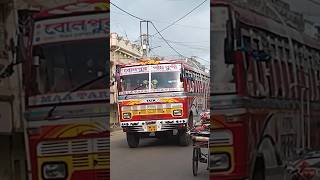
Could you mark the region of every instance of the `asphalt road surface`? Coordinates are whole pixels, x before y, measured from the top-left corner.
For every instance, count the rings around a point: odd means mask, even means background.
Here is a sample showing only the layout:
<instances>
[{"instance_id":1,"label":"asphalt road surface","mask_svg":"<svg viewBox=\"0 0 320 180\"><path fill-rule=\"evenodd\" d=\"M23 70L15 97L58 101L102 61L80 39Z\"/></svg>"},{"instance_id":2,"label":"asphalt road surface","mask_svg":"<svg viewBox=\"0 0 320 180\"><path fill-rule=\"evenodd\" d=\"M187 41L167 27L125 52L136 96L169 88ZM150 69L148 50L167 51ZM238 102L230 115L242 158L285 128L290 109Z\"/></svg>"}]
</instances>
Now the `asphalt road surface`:
<instances>
[{"instance_id":1,"label":"asphalt road surface","mask_svg":"<svg viewBox=\"0 0 320 180\"><path fill-rule=\"evenodd\" d=\"M182 180L209 180L209 174L206 168L206 164L199 164L198 176L194 177L192 173L192 146L186 147L179 147L174 141L153 139L142 139L138 148L131 149L127 145L125 133L121 131L116 131L111 133L111 179L114 180Z\"/></svg>"}]
</instances>

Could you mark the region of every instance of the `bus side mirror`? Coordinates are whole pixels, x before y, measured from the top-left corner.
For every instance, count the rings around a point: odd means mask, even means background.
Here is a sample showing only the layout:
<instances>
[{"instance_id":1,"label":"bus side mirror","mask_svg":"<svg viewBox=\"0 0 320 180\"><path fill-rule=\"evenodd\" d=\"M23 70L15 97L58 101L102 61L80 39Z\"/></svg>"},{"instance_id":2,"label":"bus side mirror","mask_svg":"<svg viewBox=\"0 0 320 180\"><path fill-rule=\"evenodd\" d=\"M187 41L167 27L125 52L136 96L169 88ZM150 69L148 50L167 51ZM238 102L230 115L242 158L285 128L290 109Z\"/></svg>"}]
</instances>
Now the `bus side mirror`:
<instances>
[{"instance_id":1,"label":"bus side mirror","mask_svg":"<svg viewBox=\"0 0 320 180\"><path fill-rule=\"evenodd\" d=\"M115 78L118 83L120 80L120 68L117 64L116 66Z\"/></svg>"},{"instance_id":2,"label":"bus side mirror","mask_svg":"<svg viewBox=\"0 0 320 180\"><path fill-rule=\"evenodd\" d=\"M234 41L233 32L232 21L230 20L228 20L226 26L226 37L224 41L224 50L225 64L234 64L233 54L234 48Z\"/></svg>"},{"instance_id":3,"label":"bus side mirror","mask_svg":"<svg viewBox=\"0 0 320 180\"><path fill-rule=\"evenodd\" d=\"M234 64L234 61L232 57L232 49L229 44L228 41L229 41L228 38L226 38L224 44L224 52L225 64Z\"/></svg>"},{"instance_id":4,"label":"bus side mirror","mask_svg":"<svg viewBox=\"0 0 320 180\"><path fill-rule=\"evenodd\" d=\"M234 76L236 83L236 88L239 95L241 96L245 95L247 90L245 89L247 88L245 78L245 69L244 65L243 52L238 50L239 51L234 51L232 59L233 57L234 61Z\"/></svg>"},{"instance_id":5,"label":"bus side mirror","mask_svg":"<svg viewBox=\"0 0 320 180\"><path fill-rule=\"evenodd\" d=\"M183 70L180 74L180 81L183 82L184 78L184 74L183 76L184 72Z\"/></svg>"},{"instance_id":6,"label":"bus side mirror","mask_svg":"<svg viewBox=\"0 0 320 180\"><path fill-rule=\"evenodd\" d=\"M115 77L116 82L120 82L121 79L118 73L117 74L116 72Z\"/></svg>"}]
</instances>

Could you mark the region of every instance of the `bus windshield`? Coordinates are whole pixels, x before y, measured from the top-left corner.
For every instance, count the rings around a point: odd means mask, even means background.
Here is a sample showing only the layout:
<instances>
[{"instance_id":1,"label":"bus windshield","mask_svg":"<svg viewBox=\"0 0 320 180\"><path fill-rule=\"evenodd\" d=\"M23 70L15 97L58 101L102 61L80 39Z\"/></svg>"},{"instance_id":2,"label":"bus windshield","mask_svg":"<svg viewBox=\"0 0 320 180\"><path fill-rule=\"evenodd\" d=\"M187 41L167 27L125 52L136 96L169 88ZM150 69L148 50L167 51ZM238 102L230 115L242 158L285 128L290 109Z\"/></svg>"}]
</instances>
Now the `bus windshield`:
<instances>
[{"instance_id":1,"label":"bus windshield","mask_svg":"<svg viewBox=\"0 0 320 180\"><path fill-rule=\"evenodd\" d=\"M143 73L145 74L137 74L121 76L123 77L121 79L122 91L126 91L143 90L148 90L149 88L149 82L148 84L149 74L147 73Z\"/></svg>"},{"instance_id":2,"label":"bus windshield","mask_svg":"<svg viewBox=\"0 0 320 180\"><path fill-rule=\"evenodd\" d=\"M106 58L108 54L106 50L107 46L105 39L96 39L94 40L89 40L66 42L39 45L34 47L34 55L39 57L40 63L37 74L37 78L39 94L65 92L87 81L95 78L107 73L106 70ZM85 88L88 89L101 89L105 88L106 80L102 79Z\"/></svg>"},{"instance_id":3,"label":"bus windshield","mask_svg":"<svg viewBox=\"0 0 320 180\"><path fill-rule=\"evenodd\" d=\"M128 74L122 74L121 76L119 93L120 95L125 94L147 93L152 92L162 92L179 91L183 91L183 87L182 83L180 79L181 69L178 71L153 72L148 68L151 66L145 66L141 67L136 67L135 69L139 69L140 73L134 74L135 72ZM136 71L131 67L129 67L131 68L124 68L123 67L122 72Z\"/></svg>"},{"instance_id":4,"label":"bus windshield","mask_svg":"<svg viewBox=\"0 0 320 180\"><path fill-rule=\"evenodd\" d=\"M180 72L153 72L155 73L151 73L151 88L154 89L172 88L179 88L180 84Z\"/></svg>"}]
</instances>

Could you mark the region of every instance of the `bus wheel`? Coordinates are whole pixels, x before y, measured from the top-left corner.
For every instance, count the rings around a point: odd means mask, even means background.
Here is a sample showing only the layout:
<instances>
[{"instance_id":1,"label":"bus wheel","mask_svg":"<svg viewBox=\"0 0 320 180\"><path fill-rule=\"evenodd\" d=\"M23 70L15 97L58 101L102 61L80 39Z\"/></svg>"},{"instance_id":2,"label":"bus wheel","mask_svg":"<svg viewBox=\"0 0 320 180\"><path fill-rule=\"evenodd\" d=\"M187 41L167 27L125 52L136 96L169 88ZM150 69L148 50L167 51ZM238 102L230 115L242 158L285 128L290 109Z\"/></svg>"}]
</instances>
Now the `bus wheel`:
<instances>
[{"instance_id":1,"label":"bus wheel","mask_svg":"<svg viewBox=\"0 0 320 180\"><path fill-rule=\"evenodd\" d=\"M128 145L130 148L134 148L138 147L140 138L138 134L134 133L128 133L126 134L127 138L127 141Z\"/></svg>"},{"instance_id":2,"label":"bus wheel","mask_svg":"<svg viewBox=\"0 0 320 180\"><path fill-rule=\"evenodd\" d=\"M188 135L187 130L183 129L184 130L180 130L178 136L179 144L182 146L189 146L190 142L190 138L191 140L189 133Z\"/></svg>"},{"instance_id":3,"label":"bus wheel","mask_svg":"<svg viewBox=\"0 0 320 180\"><path fill-rule=\"evenodd\" d=\"M258 157L256 161L253 174L253 178L251 179L256 180L265 180L265 169L263 157Z\"/></svg>"}]
</instances>

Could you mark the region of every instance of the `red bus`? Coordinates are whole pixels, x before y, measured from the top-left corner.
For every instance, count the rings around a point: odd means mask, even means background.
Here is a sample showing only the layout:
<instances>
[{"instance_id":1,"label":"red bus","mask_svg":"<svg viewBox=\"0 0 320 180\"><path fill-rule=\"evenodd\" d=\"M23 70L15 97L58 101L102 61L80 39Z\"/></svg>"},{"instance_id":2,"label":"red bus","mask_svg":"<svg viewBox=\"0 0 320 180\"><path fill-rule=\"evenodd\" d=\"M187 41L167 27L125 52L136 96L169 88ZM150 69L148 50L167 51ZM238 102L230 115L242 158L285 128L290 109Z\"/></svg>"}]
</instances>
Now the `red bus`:
<instances>
[{"instance_id":1,"label":"red bus","mask_svg":"<svg viewBox=\"0 0 320 180\"><path fill-rule=\"evenodd\" d=\"M29 170L33 180L49 180L53 179L80 180L92 179L97 180L109 180L109 112L107 107L110 103L107 89L108 75L107 63L109 63L108 43L109 29L109 3L102 0L87 0L50 9L44 9L31 15L24 31L26 43L23 67L23 79L25 88L26 110L26 122L25 126L27 143L27 149L29 157Z\"/></svg>"},{"instance_id":2,"label":"red bus","mask_svg":"<svg viewBox=\"0 0 320 180\"><path fill-rule=\"evenodd\" d=\"M211 4L211 48L213 71L211 95L211 116L213 123L213 137L211 141L211 179L252 179L257 180L272 179L282 179L285 174L285 166L286 162L297 157L297 153L302 149L319 147L319 125L318 121L320 114L319 107L320 93L319 89L320 71L319 61L320 53L320 42L302 32L283 18L269 1L261 3L261 8L259 12L248 5L235 4L236 2L213 0Z\"/></svg>"},{"instance_id":3,"label":"red bus","mask_svg":"<svg viewBox=\"0 0 320 180\"><path fill-rule=\"evenodd\" d=\"M117 67L118 102L119 120L120 124L127 136L127 140L129 147L133 148L138 146L141 137L167 137L174 134L178 139L180 145L189 145L190 141L190 137L188 132L188 128L193 126L199 119L201 111L208 109L209 85L209 74L199 67L191 62L183 60L142 60L136 63L119 65Z\"/></svg>"}]
</instances>

